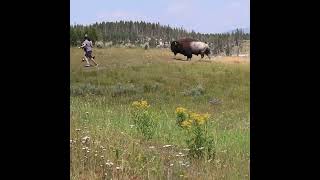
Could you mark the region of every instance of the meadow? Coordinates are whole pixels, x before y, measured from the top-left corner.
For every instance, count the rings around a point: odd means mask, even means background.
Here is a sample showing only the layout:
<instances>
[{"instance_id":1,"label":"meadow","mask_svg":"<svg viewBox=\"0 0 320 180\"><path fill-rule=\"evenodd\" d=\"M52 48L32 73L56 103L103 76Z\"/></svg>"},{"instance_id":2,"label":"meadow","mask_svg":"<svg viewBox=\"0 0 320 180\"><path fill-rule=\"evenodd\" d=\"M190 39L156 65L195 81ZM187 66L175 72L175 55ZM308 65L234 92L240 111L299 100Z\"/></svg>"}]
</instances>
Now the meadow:
<instances>
[{"instance_id":1,"label":"meadow","mask_svg":"<svg viewBox=\"0 0 320 180\"><path fill-rule=\"evenodd\" d=\"M100 66L86 68L81 60L83 53L82 49L70 48L70 83L70 154L70 178L74 180L90 179L242 179L250 179L250 57L217 57L210 60L206 58L200 61L200 56L193 56L192 61L185 61L186 57L178 54L176 60L169 49L148 49L136 48L128 49L122 48L94 49L94 54ZM189 135L186 131L177 125L175 111L178 106L197 112L210 114L206 127L207 132L214 138L214 156L209 159L199 159L188 156L189 151L185 142ZM150 106L148 110L155 125L152 138L147 139L137 131L132 114L133 107L131 103L144 99Z\"/></svg>"}]
</instances>

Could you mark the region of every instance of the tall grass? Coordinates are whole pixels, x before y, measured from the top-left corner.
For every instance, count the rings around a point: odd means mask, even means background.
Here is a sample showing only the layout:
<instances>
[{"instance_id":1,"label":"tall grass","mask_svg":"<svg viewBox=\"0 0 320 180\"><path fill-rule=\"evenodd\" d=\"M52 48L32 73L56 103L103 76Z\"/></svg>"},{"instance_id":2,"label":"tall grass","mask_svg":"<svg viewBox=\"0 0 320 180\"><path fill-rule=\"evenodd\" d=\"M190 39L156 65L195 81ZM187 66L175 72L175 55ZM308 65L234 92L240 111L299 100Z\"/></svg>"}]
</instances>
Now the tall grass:
<instances>
[{"instance_id":1,"label":"tall grass","mask_svg":"<svg viewBox=\"0 0 320 180\"><path fill-rule=\"evenodd\" d=\"M183 178L192 179L249 179L250 133L249 128L250 124L249 107L250 94L249 63L230 63L230 57L225 64L222 58L215 60L199 60L200 57L194 56L191 62L183 61L185 57L177 55L181 60L174 60L173 55L169 50L151 49L123 49L119 48L101 49L95 49L94 53L100 66L96 68L84 68L81 62L82 51L71 47L71 55L70 59L71 67L71 115L71 135L70 146L71 154L70 175L71 179L175 179ZM211 113L207 126L208 134L214 138L215 158L210 162L199 159L189 158L186 143L187 133L176 125L175 109L181 106L196 112ZM148 111L153 114L153 119L157 125L153 129L154 133L151 139L147 140L135 128L131 114L132 108L132 102L141 99L146 100L150 105ZM216 104L209 102L214 99L220 101ZM234 62L243 61L240 57Z\"/></svg>"}]
</instances>

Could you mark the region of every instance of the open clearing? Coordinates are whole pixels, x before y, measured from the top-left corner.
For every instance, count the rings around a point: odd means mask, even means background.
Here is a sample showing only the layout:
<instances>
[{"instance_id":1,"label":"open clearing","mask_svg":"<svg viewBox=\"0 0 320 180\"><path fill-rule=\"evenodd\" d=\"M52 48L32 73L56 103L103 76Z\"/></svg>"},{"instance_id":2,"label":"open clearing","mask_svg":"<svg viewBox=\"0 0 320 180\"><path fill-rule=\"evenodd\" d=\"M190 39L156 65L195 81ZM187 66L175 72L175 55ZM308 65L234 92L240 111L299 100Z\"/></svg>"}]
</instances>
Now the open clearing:
<instances>
[{"instance_id":1,"label":"open clearing","mask_svg":"<svg viewBox=\"0 0 320 180\"><path fill-rule=\"evenodd\" d=\"M183 61L187 58L179 54L174 60L174 55L167 49L126 49L122 48L94 49L94 54L100 67L85 68L81 58L84 54L82 50L75 48L70 48L71 80L70 148L71 154L70 179L184 179L250 179L250 107L250 57L217 57L211 60L206 57L201 61L199 56L193 56L192 61ZM187 134L176 125L175 111L176 107L184 107L194 111L211 114L207 131L214 137L215 158L209 161L194 159L178 155L187 154L185 142ZM145 99L150 105L150 110L157 125L154 137L150 140L145 140L136 130L130 115L132 101ZM216 100L220 103L209 103ZM164 145L173 145L168 148Z\"/></svg>"}]
</instances>

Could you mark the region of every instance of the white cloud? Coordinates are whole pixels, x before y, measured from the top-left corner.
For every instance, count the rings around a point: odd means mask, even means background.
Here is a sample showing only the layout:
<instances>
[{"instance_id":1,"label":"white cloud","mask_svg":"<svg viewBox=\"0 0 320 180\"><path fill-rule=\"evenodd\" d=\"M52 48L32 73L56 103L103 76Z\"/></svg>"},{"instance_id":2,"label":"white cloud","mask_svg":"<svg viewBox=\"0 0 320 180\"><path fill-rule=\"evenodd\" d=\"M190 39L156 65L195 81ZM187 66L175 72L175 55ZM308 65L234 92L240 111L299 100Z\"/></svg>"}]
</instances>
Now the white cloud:
<instances>
[{"instance_id":1,"label":"white cloud","mask_svg":"<svg viewBox=\"0 0 320 180\"><path fill-rule=\"evenodd\" d=\"M145 16L144 16L140 14L135 12L124 11L118 10L117 10L110 12L106 12L98 13L97 16L97 20L100 21L118 21L122 20L129 21L129 20L136 21L140 20L145 19Z\"/></svg>"}]
</instances>

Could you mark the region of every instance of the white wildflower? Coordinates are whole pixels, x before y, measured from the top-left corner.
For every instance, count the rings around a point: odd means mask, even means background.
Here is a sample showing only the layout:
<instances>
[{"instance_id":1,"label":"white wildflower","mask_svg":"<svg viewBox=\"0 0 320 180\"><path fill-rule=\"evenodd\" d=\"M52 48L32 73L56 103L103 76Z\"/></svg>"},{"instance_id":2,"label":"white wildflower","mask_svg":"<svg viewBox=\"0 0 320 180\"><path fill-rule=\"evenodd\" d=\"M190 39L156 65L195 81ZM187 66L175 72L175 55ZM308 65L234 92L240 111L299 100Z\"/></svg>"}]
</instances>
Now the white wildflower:
<instances>
[{"instance_id":1,"label":"white wildflower","mask_svg":"<svg viewBox=\"0 0 320 180\"><path fill-rule=\"evenodd\" d=\"M168 147L172 147L172 145L165 145L162 147L167 148Z\"/></svg>"}]
</instances>

